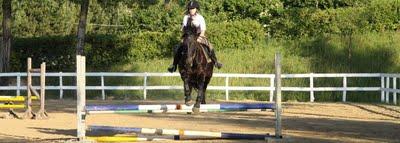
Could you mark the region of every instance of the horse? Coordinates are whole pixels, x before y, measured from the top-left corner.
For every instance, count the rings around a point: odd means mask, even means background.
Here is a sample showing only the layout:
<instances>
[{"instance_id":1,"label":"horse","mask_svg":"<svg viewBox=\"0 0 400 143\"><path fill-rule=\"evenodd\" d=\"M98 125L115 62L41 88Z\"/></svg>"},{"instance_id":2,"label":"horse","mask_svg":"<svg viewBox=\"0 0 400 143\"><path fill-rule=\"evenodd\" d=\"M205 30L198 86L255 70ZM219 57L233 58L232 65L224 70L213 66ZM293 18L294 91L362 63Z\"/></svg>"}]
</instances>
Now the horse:
<instances>
[{"instance_id":1,"label":"horse","mask_svg":"<svg viewBox=\"0 0 400 143\"><path fill-rule=\"evenodd\" d=\"M193 113L199 113L200 108L200 104L206 104L205 98L206 96L206 90L209 83L212 77L213 73L214 61L208 62L206 54L208 50L206 46L202 44L197 41L198 35L194 33L192 34L187 34L183 38L183 42L181 48L181 57L178 63L178 69L181 76L182 82L183 80L184 86L185 104L188 106L194 105L192 109ZM192 100L191 94L193 88L198 91L196 101L193 105Z\"/></svg>"}]
</instances>

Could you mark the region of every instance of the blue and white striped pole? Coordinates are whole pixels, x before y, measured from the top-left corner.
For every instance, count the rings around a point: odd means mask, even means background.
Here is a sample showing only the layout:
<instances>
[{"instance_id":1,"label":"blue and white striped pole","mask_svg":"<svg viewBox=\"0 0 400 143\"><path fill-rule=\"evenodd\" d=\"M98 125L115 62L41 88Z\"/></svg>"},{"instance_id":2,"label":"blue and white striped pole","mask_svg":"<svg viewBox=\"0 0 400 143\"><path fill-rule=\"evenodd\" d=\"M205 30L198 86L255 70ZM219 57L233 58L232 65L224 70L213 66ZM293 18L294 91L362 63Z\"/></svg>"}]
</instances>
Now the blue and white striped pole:
<instances>
[{"instance_id":1,"label":"blue and white striped pole","mask_svg":"<svg viewBox=\"0 0 400 143\"><path fill-rule=\"evenodd\" d=\"M86 111L109 111L130 110L192 110L193 106L187 106L184 104L173 104L151 105L137 105L133 104L131 105L87 105L86 107ZM273 104L259 103L237 103L233 104L204 104L200 105L200 110L236 110L255 109L274 109L275 105Z\"/></svg>"},{"instance_id":2,"label":"blue and white striped pole","mask_svg":"<svg viewBox=\"0 0 400 143\"><path fill-rule=\"evenodd\" d=\"M230 133L218 132L196 131L185 130L167 129L160 129L146 128L124 127L101 126L90 126L89 125L88 130L94 133L100 133L104 132L109 133L115 133L119 134L130 133L142 134L163 135L178 135L178 136L183 138L188 137L199 137L201 138L206 137L224 139L238 139L259 140L264 140L267 138L274 137L267 134L252 134ZM176 139L180 139L178 138L176 137Z\"/></svg>"}]
</instances>

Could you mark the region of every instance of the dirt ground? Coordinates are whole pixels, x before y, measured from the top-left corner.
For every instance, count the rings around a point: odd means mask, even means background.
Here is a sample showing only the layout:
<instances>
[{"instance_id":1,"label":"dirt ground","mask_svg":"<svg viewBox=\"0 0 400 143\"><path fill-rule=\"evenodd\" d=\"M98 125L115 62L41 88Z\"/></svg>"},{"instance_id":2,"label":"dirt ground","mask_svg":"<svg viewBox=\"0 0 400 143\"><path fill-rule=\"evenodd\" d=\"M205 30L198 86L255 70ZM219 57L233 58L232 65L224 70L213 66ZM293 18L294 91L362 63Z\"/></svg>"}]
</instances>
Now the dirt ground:
<instances>
[{"instance_id":1,"label":"dirt ground","mask_svg":"<svg viewBox=\"0 0 400 143\"><path fill-rule=\"evenodd\" d=\"M284 139L279 141L284 142L360 142L364 143L373 142L400 142L400 106L377 104L341 103L283 103L282 125ZM192 115L179 113L159 114L103 114L91 115L87 117L87 124L94 125L103 125L154 128L183 129L190 130L253 133L269 133L274 134L274 113L269 111L262 112L240 112L218 113L204 113L197 115ZM76 101L70 100L48 100L46 108L51 118L43 120L0 119L0 142L75 142L76 130L76 114L75 116ZM254 141L206 140L201 140L193 141L185 141L187 142L266 142L264 141ZM118 101L88 101L87 104L123 104L128 102ZM177 103L179 102L141 101L131 103L150 104ZM18 112L22 114L23 110Z\"/></svg>"}]
</instances>

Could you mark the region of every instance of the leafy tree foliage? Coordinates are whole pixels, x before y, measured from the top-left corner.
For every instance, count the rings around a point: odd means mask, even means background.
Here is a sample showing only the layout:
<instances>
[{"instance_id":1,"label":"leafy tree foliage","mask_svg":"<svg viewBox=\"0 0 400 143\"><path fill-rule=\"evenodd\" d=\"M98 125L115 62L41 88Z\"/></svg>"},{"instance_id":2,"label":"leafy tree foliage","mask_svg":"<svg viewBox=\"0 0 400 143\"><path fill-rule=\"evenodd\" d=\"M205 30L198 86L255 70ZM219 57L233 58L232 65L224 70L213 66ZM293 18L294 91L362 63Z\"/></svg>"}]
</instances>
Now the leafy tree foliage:
<instances>
[{"instance_id":1,"label":"leafy tree foliage","mask_svg":"<svg viewBox=\"0 0 400 143\"><path fill-rule=\"evenodd\" d=\"M206 18L207 26L207 34L217 50L234 49L245 49L254 47L265 42L265 38L288 38L311 37L326 34L350 35L354 33L392 31L398 31L400 27L400 0L198 0L201 4L200 13ZM85 51L92 66L106 65L171 56L173 46L180 42L180 31L182 18L186 11L185 6L188 0L172 0L168 1L160 0L90 0L87 31L89 35L86 41ZM18 64L23 62L28 55L21 52L31 51L31 55L46 60L54 60L54 66L48 69L64 69L61 64L67 63L68 58L55 58L76 54L70 50L65 50L75 46L78 20L80 0L13 0L12 12L14 44L11 55L14 70L24 70ZM62 49L59 53L54 51Z\"/></svg>"}]
</instances>

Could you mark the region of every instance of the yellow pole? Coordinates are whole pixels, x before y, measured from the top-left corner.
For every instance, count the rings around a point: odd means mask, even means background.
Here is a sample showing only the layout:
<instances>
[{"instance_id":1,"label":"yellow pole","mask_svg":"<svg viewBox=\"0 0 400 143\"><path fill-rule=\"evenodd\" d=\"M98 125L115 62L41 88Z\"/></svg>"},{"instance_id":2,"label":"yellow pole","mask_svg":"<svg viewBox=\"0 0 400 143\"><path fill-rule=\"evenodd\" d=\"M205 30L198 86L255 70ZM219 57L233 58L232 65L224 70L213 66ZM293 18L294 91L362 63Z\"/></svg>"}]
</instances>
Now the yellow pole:
<instances>
[{"instance_id":1,"label":"yellow pole","mask_svg":"<svg viewBox=\"0 0 400 143\"><path fill-rule=\"evenodd\" d=\"M23 96L0 96L0 101L2 102L6 101L13 102L22 102L26 100L27 99ZM39 99L35 96L31 96L33 97L31 99L35 100Z\"/></svg>"},{"instance_id":2,"label":"yellow pole","mask_svg":"<svg viewBox=\"0 0 400 143\"><path fill-rule=\"evenodd\" d=\"M0 109L21 109L25 108L25 105L23 104L19 104L21 105L0 105Z\"/></svg>"}]
</instances>

